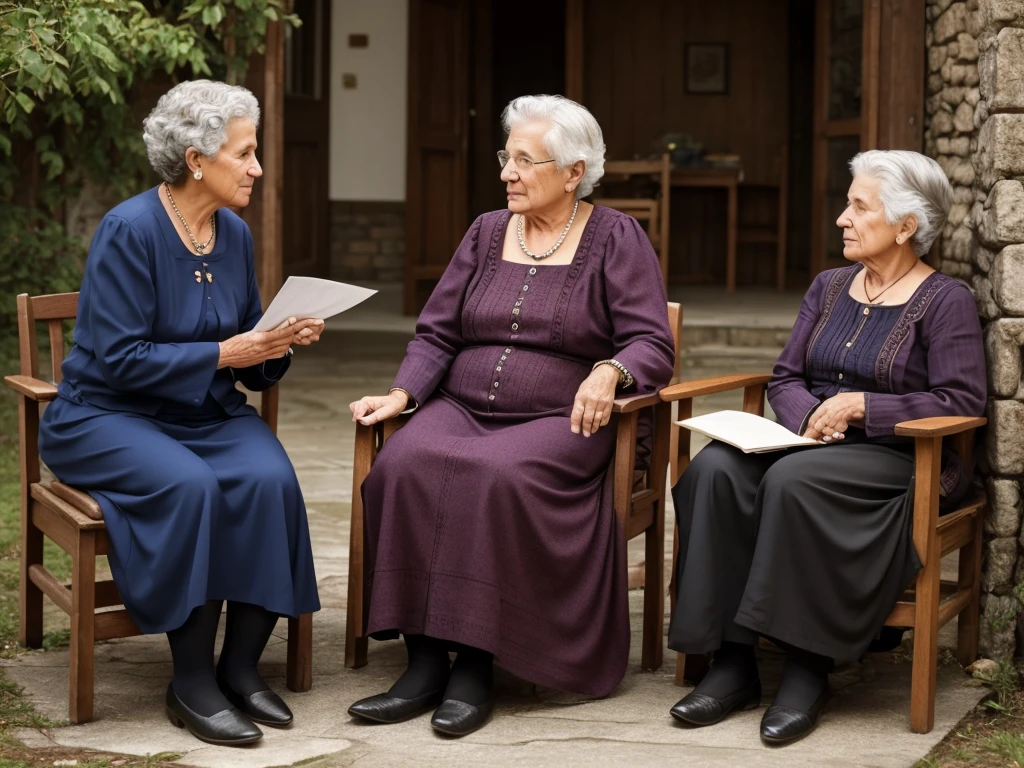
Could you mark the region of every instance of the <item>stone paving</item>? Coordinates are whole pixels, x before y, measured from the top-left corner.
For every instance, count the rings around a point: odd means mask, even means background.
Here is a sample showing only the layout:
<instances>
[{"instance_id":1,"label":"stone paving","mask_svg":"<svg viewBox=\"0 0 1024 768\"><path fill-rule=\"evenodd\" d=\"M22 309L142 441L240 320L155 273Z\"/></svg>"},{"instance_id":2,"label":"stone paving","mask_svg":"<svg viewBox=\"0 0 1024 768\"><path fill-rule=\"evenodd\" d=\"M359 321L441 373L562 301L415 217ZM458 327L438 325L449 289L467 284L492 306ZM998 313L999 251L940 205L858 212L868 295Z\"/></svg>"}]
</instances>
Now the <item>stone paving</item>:
<instances>
[{"instance_id":1,"label":"stone paving","mask_svg":"<svg viewBox=\"0 0 1024 768\"><path fill-rule=\"evenodd\" d=\"M630 593L634 645L627 676L613 697L584 703L499 673L497 710L489 726L459 741L434 736L427 715L397 726L371 726L352 721L344 711L353 700L386 689L404 666L404 651L400 642L371 643L368 666L355 672L342 666L353 430L346 404L362 394L385 392L409 337L407 329L384 331L375 323L358 330L335 326L315 348L300 351L282 388L280 436L297 469L307 501L323 610L314 617L314 683L312 691L298 695L284 690L284 622L264 656L264 674L295 711L296 724L289 730L266 729L265 739L253 748L231 749L208 746L169 725L163 714L163 694L170 672L169 652L162 636L106 642L96 648L96 721L83 726L22 730L16 735L29 745L91 748L133 754L179 753L182 765L263 767L284 765L343 766L528 765L532 766L619 765L769 766L906 767L923 757L983 695L954 662L940 666L935 730L927 736L909 732L910 663L883 654L838 671L831 680L838 693L815 734L784 749L765 749L757 738L761 709L734 716L715 727L699 730L676 727L667 709L688 690L673 686L673 654L656 674L639 671L639 633L642 592ZM43 714L58 721L67 717L67 651L31 652L4 667ZM767 647L760 650L766 705L778 683L781 656ZM765 369L765 362L749 361L730 367L719 359L711 370L697 365L686 377ZM708 398L700 410L739 406L727 400ZM630 548L633 560L642 558L641 539Z\"/></svg>"}]
</instances>

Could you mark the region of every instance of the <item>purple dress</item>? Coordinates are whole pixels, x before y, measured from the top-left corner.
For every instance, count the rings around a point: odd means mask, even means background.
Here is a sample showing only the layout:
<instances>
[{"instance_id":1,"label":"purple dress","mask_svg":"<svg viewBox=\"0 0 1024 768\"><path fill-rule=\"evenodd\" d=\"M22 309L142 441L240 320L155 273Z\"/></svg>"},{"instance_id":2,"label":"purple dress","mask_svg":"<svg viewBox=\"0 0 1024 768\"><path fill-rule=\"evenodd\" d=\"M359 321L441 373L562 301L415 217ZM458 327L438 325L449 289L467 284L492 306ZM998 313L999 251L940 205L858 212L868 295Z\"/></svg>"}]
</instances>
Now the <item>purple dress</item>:
<instances>
[{"instance_id":1,"label":"purple dress","mask_svg":"<svg viewBox=\"0 0 1024 768\"><path fill-rule=\"evenodd\" d=\"M669 647L689 654L718 650L723 641L753 644L759 635L841 661L855 660L862 655L920 566L912 537L913 440L893 436L896 422L932 416L976 416L984 413L986 374L980 324L971 292L961 283L938 272L929 276L905 305L867 306L849 297L849 287L861 266L856 265L819 274L805 297L788 343L777 361L767 395L780 423L798 434L821 402L843 391L865 392L865 428L848 430L846 439L827 446L750 455L715 441L696 455L673 492L680 535L676 604L669 635ZM944 457L941 485L952 503L967 490L970 475L953 455Z\"/></svg>"},{"instance_id":2,"label":"purple dress","mask_svg":"<svg viewBox=\"0 0 1024 768\"><path fill-rule=\"evenodd\" d=\"M366 519L366 551L370 569L368 630L376 637L421 633L490 651L502 667L531 682L598 697L610 693L625 674L629 644L625 547L613 510L610 464L615 442L614 422L588 438L571 433L569 417L577 390L598 360L617 358L635 377L635 394L653 392L668 383L674 371L674 348L659 265L648 239L634 219L611 209L595 207L571 265L519 264L500 259L509 211L486 213L472 225L418 320L417 332L393 385L408 391L420 406L407 425L388 439L362 489Z\"/></svg>"}]
</instances>

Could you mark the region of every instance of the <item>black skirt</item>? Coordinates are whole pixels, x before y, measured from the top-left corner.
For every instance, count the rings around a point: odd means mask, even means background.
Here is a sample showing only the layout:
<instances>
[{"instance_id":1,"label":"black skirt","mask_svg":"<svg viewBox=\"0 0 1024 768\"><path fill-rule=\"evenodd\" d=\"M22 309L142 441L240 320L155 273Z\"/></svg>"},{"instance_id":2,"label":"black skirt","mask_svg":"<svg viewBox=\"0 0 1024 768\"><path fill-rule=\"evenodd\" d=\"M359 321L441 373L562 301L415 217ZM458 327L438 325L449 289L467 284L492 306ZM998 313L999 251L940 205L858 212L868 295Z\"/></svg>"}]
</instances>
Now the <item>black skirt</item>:
<instances>
[{"instance_id":1,"label":"black skirt","mask_svg":"<svg viewBox=\"0 0 1024 768\"><path fill-rule=\"evenodd\" d=\"M676 604L669 634L669 648L686 653L713 652L725 641L753 644L760 635L844 662L860 658L921 566L912 539L913 446L859 443L749 455L722 443L713 442L697 454L673 491L680 538Z\"/></svg>"}]
</instances>

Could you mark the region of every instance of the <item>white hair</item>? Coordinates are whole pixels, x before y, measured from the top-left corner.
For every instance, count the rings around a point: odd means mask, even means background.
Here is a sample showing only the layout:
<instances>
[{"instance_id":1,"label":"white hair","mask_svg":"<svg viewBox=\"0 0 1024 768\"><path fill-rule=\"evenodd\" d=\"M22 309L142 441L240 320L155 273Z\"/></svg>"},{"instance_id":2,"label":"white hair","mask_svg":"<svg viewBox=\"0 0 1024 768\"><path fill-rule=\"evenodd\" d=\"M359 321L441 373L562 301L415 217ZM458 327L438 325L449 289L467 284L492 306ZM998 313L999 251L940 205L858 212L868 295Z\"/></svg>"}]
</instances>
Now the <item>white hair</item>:
<instances>
[{"instance_id":1,"label":"white hair","mask_svg":"<svg viewBox=\"0 0 1024 768\"><path fill-rule=\"evenodd\" d=\"M585 107L565 97L554 95L519 96L508 104L502 114L502 125L507 135L515 125L530 121L546 121L551 125L544 137L544 144L555 160L557 168L564 168L582 160L585 165L584 174L575 192L578 199L590 194L603 175L606 149L601 129L595 118Z\"/></svg>"},{"instance_id":2,"label":"white hair","mask_svg":"<svg viewBox=\"0 0 1024 768\"><path fill-rule=\"evenodd\" d=\"M255 95L243 87L210 80L195 80L179 83L162 96L143 123L144 129L143 136L151 166L168 183L175 183L183 177L187 169L185 155L190 146L206 157L214 157L224 144L228 122L237 118L250 118L257 127L261 113Z\"/></svg>"},{"instance_id":3,"label":"white hair","mask_svg":"<svg viewBox=\"0 0 1024 768\"><path fill-rule=\"evenodd\" d=\"M917 219L917 229L910 242L913 251L919 258L927 254L936 238L943 228L953 201L953 192L946 174L934 159L913 151L899 150L869 150L858 154L849 162L853 175L861 174L876 179L879 183L880 197L888 223L894 226L909 214Z\"/></svg>"}]
</instances>

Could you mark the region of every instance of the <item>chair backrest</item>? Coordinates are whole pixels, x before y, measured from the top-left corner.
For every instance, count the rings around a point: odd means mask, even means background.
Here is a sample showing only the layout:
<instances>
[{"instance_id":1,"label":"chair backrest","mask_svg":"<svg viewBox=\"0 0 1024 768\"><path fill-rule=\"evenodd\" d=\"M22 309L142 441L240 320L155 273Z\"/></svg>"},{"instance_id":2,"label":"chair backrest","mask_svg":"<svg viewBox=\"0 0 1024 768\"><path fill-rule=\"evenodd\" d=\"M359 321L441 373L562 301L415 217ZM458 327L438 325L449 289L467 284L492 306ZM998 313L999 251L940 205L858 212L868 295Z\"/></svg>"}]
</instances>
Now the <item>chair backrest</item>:
<instances>
[{"instance_id":1,"label":"chair backrest","mask_svg":"<svg viewBox=\"0 0 1024 768\"><path fill-rule=\"evenodd\" d=\"M642 223L646 223L648 235L658 256L666 285L668 274L671 168L670 154L664 153L659 160L606 161L603 178L606 182L627 181L635 177L648 177L657 181L658 191L655 198L631 197L624 198L614 197L603 198L595 196L595 202L631 215Z\"/></svg>"},{"instance_id":2,"label":"chair backrest","mask_svg":"<svg viewBox=\"0 0 1024 768\"><path fill-rule=\"evenodd\" d=\"M62 378L61 366L65 356L64 323L75 320L77 316L79 292L33 296L22 294L17 295L17 306L19 345L19 372L22 375L39 379L39 342L37 332L37 322L46 322L50 349L49 380L58 385ZM274 386L261 394L261 417L276 434L278 405L278 387Z\"/></svg>"},{"instance_id":3,"label":"chair backrest","mask_svg":"<svg viewBox=\"0 0 1024 768\"><path fill-rule=\"evenodd\" d=\"M673 334L676 368L678 371L680 364L683 311L681 305L675 302L668 302L667 306L669 323Z\"/></svg>"}]
</instances>

